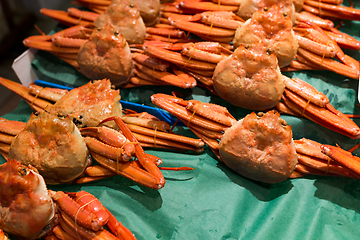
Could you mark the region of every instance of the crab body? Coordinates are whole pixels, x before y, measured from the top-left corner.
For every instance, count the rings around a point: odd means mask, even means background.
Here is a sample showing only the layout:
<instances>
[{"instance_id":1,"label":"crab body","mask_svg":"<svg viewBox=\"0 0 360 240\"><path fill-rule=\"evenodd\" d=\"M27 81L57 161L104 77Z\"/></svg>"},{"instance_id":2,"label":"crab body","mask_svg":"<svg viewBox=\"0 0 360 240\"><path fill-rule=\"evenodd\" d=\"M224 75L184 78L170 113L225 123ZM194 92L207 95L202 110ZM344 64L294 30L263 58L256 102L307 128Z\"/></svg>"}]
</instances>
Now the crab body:
<instances>
[{"instance_id":1,"label":"crab body","mask_svg":"<svg viewBox=\"0 0 360 240\"><path fill-rule=\"evenodd\" d=\"M45 179L48 184L68 183L80 176L88 164L88 149L78 129L68 116L60 115L54 107L49 107L37 114L32 114L24 129L15 137L11 144L9 152L9 159L15 159L26 165L33 165Z\"/></svg>"},{"instance_id":2,"label":"crab body","mask_svg":"<svg viewBox=\"0 0 360 240\"><path fill-rule=\"evenodd\" d=\"M292 134L291 127L287 125L285 121L280 118L280 114L270 111L264 114L259 114L251 113L226 130L220 142L220 156L226 165L239 174L254 180L271 183L284 181L291 175L294 170L297 163L297 156L294 142L292 138Z\"/></svg>"}]
</instances>

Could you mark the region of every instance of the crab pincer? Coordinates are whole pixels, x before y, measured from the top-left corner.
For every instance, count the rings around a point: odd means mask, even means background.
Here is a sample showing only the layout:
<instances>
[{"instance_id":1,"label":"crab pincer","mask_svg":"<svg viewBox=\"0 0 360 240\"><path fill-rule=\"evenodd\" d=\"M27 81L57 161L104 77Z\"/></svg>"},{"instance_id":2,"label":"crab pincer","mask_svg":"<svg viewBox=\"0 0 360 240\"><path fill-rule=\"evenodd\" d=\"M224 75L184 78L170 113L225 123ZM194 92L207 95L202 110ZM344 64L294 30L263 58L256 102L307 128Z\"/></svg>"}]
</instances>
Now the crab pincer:
<instances>
[{"instance_id":1,"label":"crab pincer","mask_svg":"<svg viewBox=\"0 0 360 240\"><path fill-rule=\"evenodd\" d=\"M136 138L130 130L122 120L118 117L111 117L102 121L100 124L109 121L114 120L115 122L123 133L126 138L129 139L130 142L134 143L135 149L135 154L139 162L142 166L147 172L154 181L149 187L156 189L161 189L165 184L165 180L163 176L163 175L158 167L153 161L149 161L149 160L142 147L138 144L138 140ZM144 185L150 185L145 183Z\"/></svg>"}]
</instances>

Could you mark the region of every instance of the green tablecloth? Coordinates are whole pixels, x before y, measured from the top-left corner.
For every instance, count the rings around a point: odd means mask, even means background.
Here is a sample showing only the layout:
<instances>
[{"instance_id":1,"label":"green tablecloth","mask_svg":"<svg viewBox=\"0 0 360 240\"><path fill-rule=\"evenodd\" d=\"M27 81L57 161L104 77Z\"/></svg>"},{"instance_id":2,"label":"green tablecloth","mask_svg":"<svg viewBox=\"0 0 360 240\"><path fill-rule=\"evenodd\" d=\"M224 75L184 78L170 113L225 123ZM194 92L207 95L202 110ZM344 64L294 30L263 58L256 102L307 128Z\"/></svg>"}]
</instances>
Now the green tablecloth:
<instances>
[{"instance_id":1,"label":"green tablecloth","mask_svg":"<svg viewBox=\"0 0 360 240\"><path fill-rule=\"evenodd\" d=\"M146 188L120 176L113 177L88 184L74 185L48 186L53 190L74 191L85 190L93 194L127 227L140 239L254 239L360 239L360 181L353 179L311 176L275 184L267 184L255 182L238 175L218 161L209 149L205 147L205 153L199 154L190 152L182 153L160 150L148 149L147 152L162 158L164 166L188 166L196 169L192 171L163 171L166 181L165 187L158 191ZM357 103L358 81L326 71L309 71L284 74L291 77L298 77L310 83L328 96L332 105L341 112L360 114L360 109L355 104ZM239 119L251 112L231 105L201 88L187 89L180 89L173 87L140 87L132 89L121 89L121 95L123 100L151 105L150 96L157 92L170 93L175 90L183 94L186 99L194 98L202 101L215 103L227 107L234 116ZM89 81L84 77L71 67L49 54L40 51L32 64L42 79L62 82L79 86ZM304 137L323 143L336 144L347 149L359 142L333 132L306 119L283 115L283 117L292 127L295 140ZM32 111L25 102L21 101L17 109L3 117L16 120L27 121ZM358 38L360 31L360 23L346 21L341 30ZM177 132L189 136L194 136L189 129L177 127ZM355 51L345 51L356 59L360 59L359 53ZM355 119L356 124L360 125L360 120Z\"/></svg>"}]
</instances>

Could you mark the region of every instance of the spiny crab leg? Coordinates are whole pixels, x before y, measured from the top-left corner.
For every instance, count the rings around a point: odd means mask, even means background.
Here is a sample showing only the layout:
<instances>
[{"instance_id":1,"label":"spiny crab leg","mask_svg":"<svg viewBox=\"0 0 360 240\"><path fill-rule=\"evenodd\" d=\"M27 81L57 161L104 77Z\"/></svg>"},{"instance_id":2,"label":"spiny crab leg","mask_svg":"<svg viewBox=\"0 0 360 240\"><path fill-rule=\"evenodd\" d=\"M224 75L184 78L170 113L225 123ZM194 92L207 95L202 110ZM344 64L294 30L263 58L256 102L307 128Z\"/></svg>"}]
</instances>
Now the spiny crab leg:
<instances>
[{"instance_id":1,"label":"spiny crab leg","mask_svg":"<svg viewBox=\"0 0 360 240\"><path fill-rule=\"evenodd\" d=\"M135 143L139 142L138 141L123 121L118 117L110 117L110 118L103 120L101 123L109 121L114 120L115 122L129 141L135 144L135 154L138 160L144 168L149 173L156 179L156 185L152 188L159 189L163 187L164 187L165 181L165 180L161 172L157 166L147 159L147 157L144 151L140 145Z\"/></svg>"}]
</instances>

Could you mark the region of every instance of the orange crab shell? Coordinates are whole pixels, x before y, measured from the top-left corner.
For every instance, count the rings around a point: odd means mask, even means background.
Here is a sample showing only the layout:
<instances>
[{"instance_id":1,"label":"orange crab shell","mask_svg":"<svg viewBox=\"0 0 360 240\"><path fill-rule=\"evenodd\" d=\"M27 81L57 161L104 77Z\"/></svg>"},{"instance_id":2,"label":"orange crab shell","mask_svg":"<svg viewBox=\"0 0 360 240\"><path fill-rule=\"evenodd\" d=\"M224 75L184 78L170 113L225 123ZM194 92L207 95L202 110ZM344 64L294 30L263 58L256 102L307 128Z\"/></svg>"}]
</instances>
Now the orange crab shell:
<instances>
[{"instance_id":1,"label":"orange crab shell","mask_svg":"<svg viewBox=\"0 0 360 240\"><path fill-rule=\"evenodd\" d=\"M233 54L219 63L216 67L213 76L213 85L215 90L220 97L237 106L248 109L262 111L274 107L280 100L284 90L285 84L275 54L269 54L264 42L257 42L248 46L241 46L237 48Z\"/></svg>"},{"instance_id":2,"label":"orange crab shell","mask_svg":"<svg viewBox=\"0 0 360 240\"><path fill-rule=\"evenodd\" d=\"M263 182L272 183L284 181L291 175L297 163L297 156L294 143L292 137L291 127L287 125L285 121L280 118L280 114L270 110L268 113L256 115L254 112L248 115L226 130L220 142L220 155L225 164L239 174L251 179Z\"/></svg>"},{"instance_id":3,"label":"orange crab shell","mask_svg":"<svg viewBox=\"0 0 360 240\"><path fill-rule=\"evenodd\" d=\"M131 52L128 44L123 35L112 27L110 24L107 24L101 28L94 30L89 40L86 41L81 47L77 56L77 61L81 71L85 76L93 80L105 78L109 78L114 85L118 86L127 82L130 78L133 72L133 64L131 56Z\"/></svg>"},{"instance_id":4,"label":"orange crab shell","mask_svg":"<svg viewBox=\"0 0 360 240\"><path fill-rule=\"evenodd\" d=\"M122 117L122 107L119 101L121 97L119 90L114 90L109 79L104 79L90 82L80 87L73 89L57 101L54 106L59 113L65 116L69 116L75 123L77 127L96 127L103 120L109 117L115 116ZM103 125L113 128L117 127L114 122L108 122Z\"/></svg>"},{"instance_id":5,"label":"orange crab shell","mask_svg":"<svg viewBox=\"0 0 360 240\"><path fill-rule=\"evenodd\" d=\"M89 163L88 154L88 150L84 140L76 126L68 116L59 115L55 108L48 106L45 110L37 114L32 114L24 129L15 137L11 144L9 152L9 159L14 159L25 165L31 165L37 169L44 178L47 184L52 184L69 183L81 175L86 167Z\"/></svg>"},{"instance_id":6,"label":"orange crab shell","mask_svg":"<svg viewBox=\"0 0 360 240\"><path fill-rule=\"evenodd\" d=\"M28 239L35 239L50 222L53 218L55 213L54 205L51 197L47 189L43 178L33 168L27 167L14 160L9 160L4 164L0 166L0 228L10 234Z\"/></svg>"}]
</instances>

